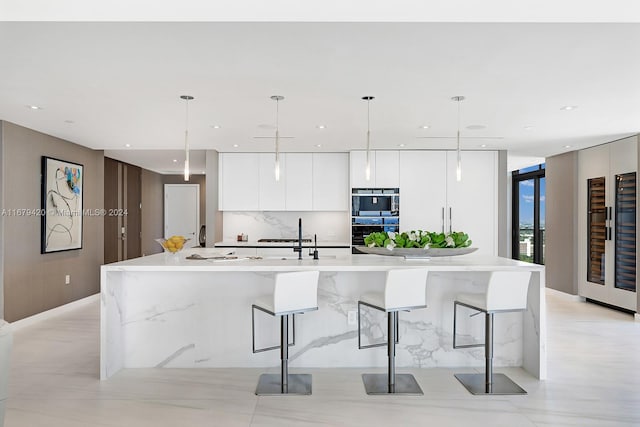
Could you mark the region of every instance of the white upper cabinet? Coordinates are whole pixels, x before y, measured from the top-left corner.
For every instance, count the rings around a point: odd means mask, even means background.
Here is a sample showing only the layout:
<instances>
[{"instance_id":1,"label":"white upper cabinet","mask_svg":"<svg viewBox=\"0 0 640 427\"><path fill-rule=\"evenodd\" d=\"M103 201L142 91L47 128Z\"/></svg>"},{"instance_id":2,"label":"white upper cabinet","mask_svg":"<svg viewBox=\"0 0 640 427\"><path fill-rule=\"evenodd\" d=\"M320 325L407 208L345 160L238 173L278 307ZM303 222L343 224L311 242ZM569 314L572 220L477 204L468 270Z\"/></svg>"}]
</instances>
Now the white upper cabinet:
<instances>
[{"instance_id":1,"label":"white upper cabinet","mask_svg":"<svg viewBox=\"0 0 640 427\"><path fill-rule=\"evenodd\" d=\"M400 175L400 231L413 230L425 230L437 232L443 232L445 227L446 187L447 153L443 151L403 151L399 153Z\"/></svg>"},{"instance_id":2,"label":"white upper cabinet","mask_svg":"<svg viewBox=\"0 0 640 427\"><path fill-rule=\"evenodd\" d=\"M456 152L434 151L400 151L400 231L421 229L436 232L462 231L467 233L480 254L497 255L497 151L465 151L461 152L462 179L459 183L456 179L456 169L457 159Z\"/></svg>"},{"instance_id":3,"label":"white upper cabinet","mask_svg":"<svg viewBox=\"0 0 640 427\"><path fill-rule=\"evenodd\" d=\"M259 209L266 211L277 211L285 209L286 191L285 181L287 176L284 172L286 169L286 159L284 155L280 154L280 165L281 175L279 181L275 181L275 153L259 153L259 185L258 189L259 199Z\"/></svg>"},{"instance_id":4,"label":"white upper cabinet","mask_svg":"<svg viewBox=\"0 0 640 427\"><path fill-rule=\"evenodd\" d=\"M260 160L257 153L220 153L219 158L219 204L221 210L225 210L252 211L259 210L259 193L256 189L259 187L260 175Z\"/></svg>"},{"instance_id":5,"label":"white upper cabinet","mask_svg":"<svg viewBox=\"0 0 640 427\"><path fill-rule=\"evenodd\" d=\"M381 188L397 188L399 185L399 151L370 151L370 179L366 181L366 151L352 151L350 154L350 182L351 188L368 188L372 187Z\"/></svg>"},{"instance_id":6,"label":"white upper cabinet","mask_svg":"<svg viewBox=\"0 0 640 427\"><path fill-rule=\"evenodd\" d=\"M375 187L375 152L371 151L370 154L370 178L368 181L365 176L366 162L366 151L350 151L350 188L360 188Z\"/></svg>"},{"instance_id":7,"label":"white upper cabinet","mask_svg":"<svg viewBox=\"0 0 640 427\"><path fill-rule=\"evenodd\" d=\"M312 157L313 159L313 211L347 211L349 204L349 155L346 153L313 153Z\"/></svg>"},{"instance_id":8,"label":"white upper cabinet","mask_svg":"<svg viewBox=\"0 0 640 427\"><path fill-rule=\"evenodd\" d=\"M462 151L461 156L461 167L462 173L460 183L456 178L457 155L455 151L448 151L447 156L447 177L446 181L447 193L447 206L445 213L446 231L463 231L469 234L470 238L473 242L472 247L479 248L477 254L496 255L497 251L498 210L497 205L498 201L497 152L493 151Z\"/></svg>"},{"instance_id":9,"label":"white upper cabinet","mask_svg":"<svg viewBox=\"0 0 640 427\"><path fill-rule=\"evenodd\" d=\"M347 211L349 206L348 153L280 153L280 181L275 181L275 153L221 153L219 157L219 204L221 210L232 211Z\"/></svg>"},{"instance_id":10,"label":"white upper cabinet","mask_svg":"<svg viewBox=\"0 0 640 427\"><path fill-rule=\"evenodd\" d=\"M400 169L399 164L399 151L376 151L375 154L376 161L375 162L375 186L379 188L395 188L399 187L399 173Z\"/></svg>"},{"instance_id":11,"label":"white upper cabinet","mask_svg":"<svg viewBox=\"0 0 640 427\"><path fill-rule=\"evenodd\" d=\"M286 200L285 205L287 211L308 211L312 210L312 190L313 186L312 182L313 176L312 170L313 166L312 153L285 153L286 165L284 169L285 173Z\"/></svg>"}]
</instances>

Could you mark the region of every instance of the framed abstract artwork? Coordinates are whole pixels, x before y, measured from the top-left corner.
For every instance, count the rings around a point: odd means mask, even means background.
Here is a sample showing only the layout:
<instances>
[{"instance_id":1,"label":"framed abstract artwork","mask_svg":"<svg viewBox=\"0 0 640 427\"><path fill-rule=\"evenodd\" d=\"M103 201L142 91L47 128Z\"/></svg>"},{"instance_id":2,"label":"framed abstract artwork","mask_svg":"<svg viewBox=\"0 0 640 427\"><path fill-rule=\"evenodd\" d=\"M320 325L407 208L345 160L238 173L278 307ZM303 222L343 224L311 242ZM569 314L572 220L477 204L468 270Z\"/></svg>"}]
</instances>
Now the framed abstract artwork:
<instances>
[{"instance_id":1,"label":"framed abstract artwork","mask_svg":"<svg viewBox=\"0 0 640 427\"><path fill-rule=\"evenodd\" d=\"M83 165L44 156L42 156L42 194L41 253L46 253L78 249L82 249L83 215L83 198L84 176Z\"/></svg>"}]
</instances>

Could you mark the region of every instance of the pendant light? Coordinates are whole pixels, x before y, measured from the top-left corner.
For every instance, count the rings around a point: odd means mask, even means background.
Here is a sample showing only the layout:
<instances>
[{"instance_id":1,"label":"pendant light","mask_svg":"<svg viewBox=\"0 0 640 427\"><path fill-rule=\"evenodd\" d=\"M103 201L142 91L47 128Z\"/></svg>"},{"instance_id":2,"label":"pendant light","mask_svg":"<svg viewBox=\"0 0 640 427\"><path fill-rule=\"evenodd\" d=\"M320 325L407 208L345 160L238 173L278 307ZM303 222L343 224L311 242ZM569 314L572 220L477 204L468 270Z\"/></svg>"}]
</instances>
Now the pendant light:
<instances>
[{"instance_id":1,"label":"pendant light","mask_svg":"<svg viewBox=\"0 0 640 427\"><path fill-rule=\"evenodd\" d=\"M456 170L456 179L459 183L462 177L461 162L460 137L460 102L466 98L463 96L455 96L451 98L451 100L457 102L457 146L456 153L457 157Z\"/></svg>"},{"instance_id":2,"label":"pendant light","mask_svg":"<svg viewBox=\"0 0 640 427\"><path fill-rule=\"evenodd\" d=\"M276 101L276 121L275 144L275 165L274 170L275 176L275 180L279 181L280 177L280 173L279 150L279 138L280 140L279 131L279 102L285 98L283 96L275 95L270 97L272 100Z\"/></svg>"},{"instance_id":3,"label":"pendant light","mask_svg":"<svg viewBox=\"0 0 640 427\"><path fill-rule=\"evenodd\" d=\"M370 153L370 101L376 98L372 96L365 96L361 99L367 101L367 120L366 155L365 177L366 181L370 181L371 172Z\"/></svg>"},{"instance_id":4,"label":"pendant light","mask_svg":"<svg viewBox=\"0 0 640 427\"><path fill-rule=\"evenodd\" d=\"M184 173L184 180L189 181L190 170L189 169L189 153L188 130L188 122L189 112L188 107L189 101L194 99L194 97L189 95L183 95L179 97L185 101L186 110L185 127L185 150Z\"/></svg>"}]
</instances>

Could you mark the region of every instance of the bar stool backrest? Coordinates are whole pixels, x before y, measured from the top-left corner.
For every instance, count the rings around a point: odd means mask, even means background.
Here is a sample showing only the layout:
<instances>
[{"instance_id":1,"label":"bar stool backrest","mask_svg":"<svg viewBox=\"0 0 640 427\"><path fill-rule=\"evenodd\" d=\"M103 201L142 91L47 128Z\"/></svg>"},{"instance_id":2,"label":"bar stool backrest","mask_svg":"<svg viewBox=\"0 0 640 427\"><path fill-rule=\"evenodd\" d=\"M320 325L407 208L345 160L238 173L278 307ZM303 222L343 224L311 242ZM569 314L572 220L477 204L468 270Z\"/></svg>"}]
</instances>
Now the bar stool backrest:
<instances>
[{"instance_id":1,"label":"bar stool backrest","mask_svg":"<svg viewBox=\"0 0 640 427\"><path fill-rule=\"evenodd\" d=\"M526 309L528 288L531 274L531 272L512 271L496 271L491 273L486 295L486 307L488 311L503 310L522 310Z\"/></svg>"},{"instance_id":2,"label":"bar stool backrest","mask_svg":"<svg viewBox=\"0 0 640 427\"><path fill-rule=\"evenodd\" d=\"M274 300L273 306L275 313L295 312L296 310L317 309L317 291L319 276L319 271L301 271L299 272L276 273L274 292L273 296Z\"/></svg>"},{"instance_id":3,"label":"bar stool backrest","mask_svg":"<svg viewBox=\"0 0 640 427\"><path fill-rule=\"evenodd\" d=\"M428 270L416 268L414 269L402 269L390 270L387 272L385 289L385 308L389 309L392 308L418 307L426 305L426 283Z\"/></svg>"}]
</instances>

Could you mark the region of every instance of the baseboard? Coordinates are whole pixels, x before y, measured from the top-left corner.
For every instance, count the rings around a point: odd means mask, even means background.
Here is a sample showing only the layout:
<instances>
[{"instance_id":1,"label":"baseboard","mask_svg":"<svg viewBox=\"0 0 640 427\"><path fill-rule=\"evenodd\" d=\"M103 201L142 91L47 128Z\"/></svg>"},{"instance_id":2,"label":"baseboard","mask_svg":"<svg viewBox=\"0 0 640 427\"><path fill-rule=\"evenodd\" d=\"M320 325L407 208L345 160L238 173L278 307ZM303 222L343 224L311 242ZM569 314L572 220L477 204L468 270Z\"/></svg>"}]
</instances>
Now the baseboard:
<instances>
[{"instance_id":1,"label":"baseboard","mask_svg":"<svg viewBox=\"0 0 640 427\"><path fill-rule=\"evenodd\" d=\"M15 331L50 318L54 317L85 305L99 301L100 297L100 293L92 295L40 313L28 317L11 323L12 330Z\"/></svg>"},{"instance_id":2,"label":"baseboard","mask_svg":"<svg viewBox=\"0 0 640 427\"><path fill-rule=\"evenodd\" d=\"M564 299L569 301L580 302L585 302L585 298L579 295L575 295L547 287L545 289L547 293Z\"/></svg>"}]
</instances>

